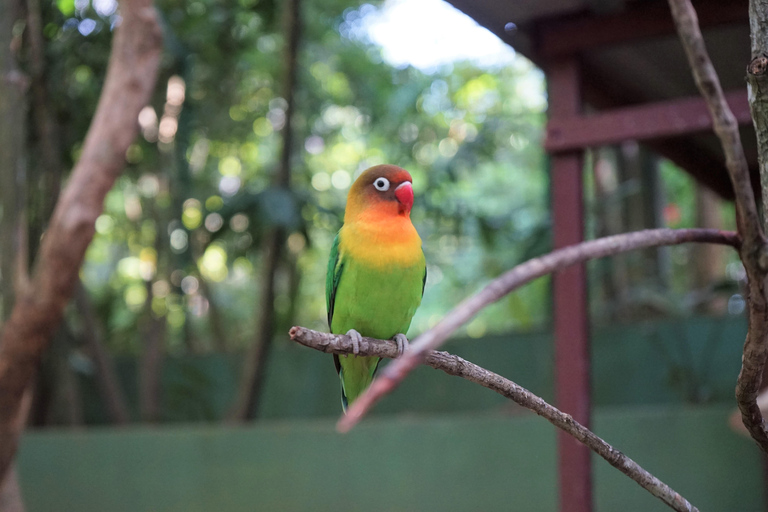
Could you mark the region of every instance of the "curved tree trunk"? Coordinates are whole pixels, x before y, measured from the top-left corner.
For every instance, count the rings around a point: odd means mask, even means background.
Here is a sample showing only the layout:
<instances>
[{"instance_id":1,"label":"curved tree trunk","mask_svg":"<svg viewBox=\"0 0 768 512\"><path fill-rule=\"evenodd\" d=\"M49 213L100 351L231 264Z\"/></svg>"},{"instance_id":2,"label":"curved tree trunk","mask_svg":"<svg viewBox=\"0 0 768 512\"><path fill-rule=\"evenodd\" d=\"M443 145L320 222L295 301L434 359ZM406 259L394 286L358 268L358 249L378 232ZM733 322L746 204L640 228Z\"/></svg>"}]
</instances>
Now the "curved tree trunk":
<instances>
[{"instance_id":1,"label":"curved tree trunk","mask_svg":"<svg viewBox=\"0 0 768 512\"><path fill-rule=\"evenodd\" d=\"M102 213L104 198L125 166L125 153L138 132L138 113L148 102L155 83L162 45L162 35L151 0L122 0L120 4L122 23L116 30L106 78L100 101L84 143L82 154L54 211L46 235L42 241L32 277L20 276L13 310L0 335L0 480L4 478L15 456L22 427L18 420L25 390L36 374L41 358L62 318L64 310L78 281L80 267L95 230L95 220ZM8 2L0 2L0 6L7 6ZM8 16L0 15L4 23Z\"/></svg>"}]
</instances>

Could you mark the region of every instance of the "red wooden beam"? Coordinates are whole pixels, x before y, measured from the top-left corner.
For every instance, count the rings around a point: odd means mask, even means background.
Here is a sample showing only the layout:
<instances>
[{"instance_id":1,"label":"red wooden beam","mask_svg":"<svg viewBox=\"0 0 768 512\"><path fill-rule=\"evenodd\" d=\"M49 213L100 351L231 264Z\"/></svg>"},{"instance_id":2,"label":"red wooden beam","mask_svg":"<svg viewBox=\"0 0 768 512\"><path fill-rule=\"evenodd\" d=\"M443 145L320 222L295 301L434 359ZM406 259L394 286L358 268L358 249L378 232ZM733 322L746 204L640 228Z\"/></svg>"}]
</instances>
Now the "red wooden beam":
<instances>
[{"instance_id":1,"label":"red wooden beam","mask_svg":"<svg viewBox=\"0 0 768 512\"><path fill-rule=\"evenodd\" d=\"M538 21L536 28L536 37L535 60L556 58L576 54L583 51L636 40L675 34L675 28L667 2L636 2L630 4L620 12L598 16L593 13L586 13L580 16ZM723 25L742 22L748 23L748 2L744 0L704 0L694 2L702 29Z\"/></svg>"},{"instance_id":2,"label":"red wooden beam","mask_svg":"<svg viewBox=\"0 0 768 512\"><path fill-rule=\"evenodd\" d=\"M627 140L651 140L704 132L712 130L712 121L704 100L700 97L691 97L616 109L587 116L551 117L547 127L545 149L552 153L591 147L605 146ZM726 98L740 124L747 125L752 123L746 90L740 89L726 93Z\"/></svg>"},{"instance_id":3,"label":"red wooden beam","mask_svg":"<svg viewBox=\"0 0 768 512\"><path fill-rule=\"evenodd\" d=\"M557 407L573 416L575 420L586 426L590 424L590 362L586 270L583 264L570 267L555 274L553 280L554 306L553 310L555 349L555 392ZM551 197L553 213L553 235L555 249L581 242L584 234L583 173L583 150L554 154L551 160ZM590 450L563 432L558 431L558 469L560 488L560 511L565 512L592 512L592 479ZM549 70L549 108L551 120L579 115L581 107L580 84L580 70L575 58L553 65Z\"/></svg>"}]
</instances>

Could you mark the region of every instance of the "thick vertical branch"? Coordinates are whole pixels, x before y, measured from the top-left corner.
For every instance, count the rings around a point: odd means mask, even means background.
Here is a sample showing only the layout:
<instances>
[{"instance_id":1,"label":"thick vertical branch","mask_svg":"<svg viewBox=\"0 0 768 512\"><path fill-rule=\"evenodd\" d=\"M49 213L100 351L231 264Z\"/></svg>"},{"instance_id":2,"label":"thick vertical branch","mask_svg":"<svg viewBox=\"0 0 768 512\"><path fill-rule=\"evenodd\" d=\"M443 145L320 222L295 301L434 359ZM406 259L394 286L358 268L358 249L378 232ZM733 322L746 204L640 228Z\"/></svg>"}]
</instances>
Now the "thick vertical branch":
<instances>
[{"instance_id":1,"label":"thick vertical branch","mask_svg":"<svg viewBox=\"0 0 768 512\"><path fill-rule=\"evenodd\" d=\"M138 113L147 103L154 87L161 50L161 33L151 0L124 0L120 3L122 23L116 30L104 88L84 144L82 155L56 207L39 251L33 276L27 287L19 291L10 319L4 326L0 340L0 480L4 476L16 452L20 431L14 427L14 421L18 416L24 390L35 375L40 359L61 319L66 305L78 280L79 269L95 230L95 220L101 214L105 196L124 167L126 151L138 132Z\"/></svg>"},{"instance_id":2,"label":"thick vertical branch","mask_svg":"<svg viewBox=\"0 0 768 512\"><path fill-rule=\"evenodd\" d=\"M238 400L232 414L231 419L240 422L255 418L258 411L258 400L264 377L266 362L274 333L275 312L274 308L275 290L275 275L279 262L279 256L281 245L280 234L277 229L271 229L266 238L263 248L264 258L261 275L261 291L258 303L257 319L258 323L256 327L258 334L244 365Z\"/></svg>"},{"instance_id":3,"label":"thick vertical branch","mask_svg":"<svg viewBox=\"0 0 768 512\"><path fill-rule=\"evenodd\" d=\"M748 95L752 117L758 143L758 158L762 197L763 211L768 207L768 0L749 0L749 10L751 41L751 61L747 68Z\"/></svg>"},{"instance_id":4,"label":"thick vertical branch","mask_svg":"<svg viewBox=\"0 0 768 512\"><path fill-rule=\"evenodd\" d=\"M736 396L745 426L763 450L768 452L768 436L762 415L756 401L768 352L768 301L766 277L768 266L768 249L759 218L746 159L740 139L737 122L724 97L719 79L709 58L698 24L696 13L689 0L669 0L673 17L697 85L706 102L712 118L714 130L720 141L725 155L726 165L735 193L738 229L743 239L740 256L748 277L748 309L749 327L743 351L742 364L736 387ZM757 13L754 0L750 7L752 31L762 24L762 30L768 30L764 23L765 12ZM756 105L754 87L750 87L750 101L756 126L766 121L754 115ZM758 138L760 154L768 151L768 147ZM767 175L761 170L761 181L765 189Z\"/></svg>"},{"instance_id":5,"label":"thick vertical branch","mask_svg":"<svg viewBox=\"0 0 768 512\"><path fill-rule=\"evenodd\" d=\"M264 264L261 276L262 285L257 314L258 322L256 339L246 361L236 405L230 418L235 421L242 421L255 418L258 412L260 395L268 356L274 334L274 322L275 276L281 260L285 234L281 227L271 227L265 236L263 244ZM299 44L301 33L301 0L289 0L285 3L284 20L284 29L286 37L285 58L284 97L286 101L285 124L282 130L282 148L278 171L274 181L275 186L289 190L290 183L291 155L294 137L292 119L295 106L295 95Z\"/></svg>"},{"instance_id":6,"label":"thick vertical branch","mask_svg":"<svg viewBox=\"0 0 768 512\"><path fill-rule=\"evenodd\" d=\"M766 273L768 269L768 252L764 245L758 253L757 249L750 255L741 255L749 280L749 332L745 343L741 369L736 388L737 401L742 414L742 420L752 436L764 451L768 452L768 432L757 401L768 356L768 305L766 286ZM768 204L768 78L765 73L768 66L768 1L750 0L749 5L752 59L747 69L749 103L758 144L759 171L763 202L763 219L768 219L765 215ZM748 262L745 257L753 260Z\"/></svg>"}]
</instances>

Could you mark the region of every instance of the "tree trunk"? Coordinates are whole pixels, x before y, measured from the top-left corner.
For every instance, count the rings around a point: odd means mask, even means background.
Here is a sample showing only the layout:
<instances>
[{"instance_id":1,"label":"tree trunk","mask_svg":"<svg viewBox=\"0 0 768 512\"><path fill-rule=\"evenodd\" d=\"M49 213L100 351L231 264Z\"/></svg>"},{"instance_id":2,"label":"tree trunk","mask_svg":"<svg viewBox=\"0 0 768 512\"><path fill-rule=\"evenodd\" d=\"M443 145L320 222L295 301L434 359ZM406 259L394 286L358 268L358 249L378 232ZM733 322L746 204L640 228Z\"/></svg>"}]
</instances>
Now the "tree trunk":
<instances>
[{"instance_id":1,"label":"tree trunk","mask_svg":"<svg viewBox=\"0 0 768 512\"><path fill-rule=\"evenodd\" d=\"M22 16L21 1L0 1L0 204L2 211L0 222L0 293L2 326L6 324L15 300L15 272L19 257L23 256L19 246L19 233L22 226L23 191L25 182L24 153L26 110L25 92L26 79L17 66L13 48L18 46L19 38L14 40L13 27ZM5 479L0 466L0 511L23 512L24 507L15 470L12 466ZM23 423L27 415L19 412L18 422Z\"/></svg>"},{"instance_id":2,"label":"tree trunk","mask_svg":"<svg viewBox=\"0 0 768 512\"><path fill-rule=\"evenodd\" d=\"M231 415L231 420L240 422L257 417L266 363L274 333L275 312L274 308L275 290L275 277L281 256L285 234L281 227L271 227L265 236L262 248L264 259L261 276L261 285L262 291L257 312L258 319L256 338L245 363L236 405ZM289 189L290 185L290 170L293 135L292 115L295 107L294 97L297 68L298 48L301 30L301 0L289 0L285 3L284 22L286 40L285 57L286 66L283 86L286 103L285 122L282 133L282 146L280 164L274 182L276 186Z\"/></svg>"},{"instance_id":3,"label":"tree trunk","mask_svg":"<svg viewBox=\"0 0 768 512\"><path fill-rule=\"evenodd\" d=\"M139 331L143 344L143 350L140 362L139 375L139 408L142 421L147 422L158 422L161 417L162 395L162 373L165 350L165 341L167 330L167 315L157 316L153 310L152 305L154 297L153 288L153 280L149 279L146 283L146 297L143 314L143 320ZM162 227L156 231L154 246L156 257L156 267L155 278L168 275L170 251L167 232L164 228L168 223L166 215L156 201L149 210L156 225ZM182 333L185 344L189 343L191 339L188 332L189 328L187 319L184 324Z\"/></svg>"},{"instance_id":4,"label":"tree trunk","mask_svg":"<svg viewBox=\"0 0 768 512\"><path fill-rule=\"evenodd\" d=\"M140 362L139 384L140 388L139 393L140 413L142 421L152 423L159 422L161 415L162 393L162 367L164 356L164 344L167 324L165 316L155 317L151 306L153 297L151 280L147 284L147 297L145 305L145 319L141 331L144 346Z\"/></svg>"},{"instance_id":5,"label":"tree trunk","mask_svg":"<svg viewBox=\"0 0 768 512\"><path fill-rule=\"evenodd\" d=\"M123 393L111 358L103 343L103 336L104 330L95 313L87 291L80 281L75 292L75 304L83 323L83 330L82 335L94 364L97 385L102 399L112 422L119 425L127 424L130 420L130 416L125 398Z\"/></svg>"},{"instance_id":6,"label":"tree trunk","mask_svg":"<svg viewBox=\"0 0 768 512\"><path fill-rule=\"evenodd\" d=\"M33 424L43 426L61 426L74 427L83 424L82 403L77 378L69 362L69 356L75 339L66 322L62 322L58 331L51 341L49 350L46 354L39 373L38 383L35 387L38 410L34 411L36 417Z\"/></svg>"},{"instance_id":7,"label":"tree trunk","mask_svg":"<svg viewBox=\"0 0 768 512\"><path fill-rule=\"evenodd\" d=\"M30 167L29 184L32 189L29 196L30 216L29 254L36 254L37 245L54 209L60 190L63 166L59 140L59 128L52 110L45 79L45 52L40 0L27 0L27 30L29 45L29 63L33 121L36 137L35 165Z\"/></svg>"},{"instance_id":8,"label":"tree trunk","mask_svg":"<svg viewBox=\"0 0 768 512\"><path fill-rule=\"evenodd\" d=\"M15 297L15 273L21 250L19 237L22 218L25 177L24 146L26 131L26 109L25 92L27 85L27 79L18 68L13 50L19 43L19 39L13 37L13 27L21 17L21 5L15 1L0 2L0 205L2 209L2 216L0 220L0 278L2 282L2 318L8 319Z\"/></svg>"},{"instance_id":9,"label":"tree trunk","mask_svg":"<svg viewBox=\"0 0 768 512\"><path fill-rule=\"evenodd\" d=\"M267 357L268 357L274 332L275 312L274 308L275 292L275 276L279 262L282 243L282 237L279 229L272 229L266 236L263 249L265 258L263 264L261 275L261 293L259 298L257 314L258 321L256 326L257 332L256 339L245 362L237 402L230 420L241 422L255 418L258 412L259 400L263 383Z\"/></svg>"},{"instance_id":10,"label":"tree trunk","mask_svg":"<svg viewBox=\"0 0 768 512\"><path fill-rule=\"evenodd\" d=\"M204 277L200 274L199 279L200 290L208 302L208 318L210 330L210 334L213 340L213 345L216 351L225 353L229 350L229 346L227 339L226 331L224 327L224 320L222 317L222 313L216 301L212 287Z\"/></svg>"}]
</instances>

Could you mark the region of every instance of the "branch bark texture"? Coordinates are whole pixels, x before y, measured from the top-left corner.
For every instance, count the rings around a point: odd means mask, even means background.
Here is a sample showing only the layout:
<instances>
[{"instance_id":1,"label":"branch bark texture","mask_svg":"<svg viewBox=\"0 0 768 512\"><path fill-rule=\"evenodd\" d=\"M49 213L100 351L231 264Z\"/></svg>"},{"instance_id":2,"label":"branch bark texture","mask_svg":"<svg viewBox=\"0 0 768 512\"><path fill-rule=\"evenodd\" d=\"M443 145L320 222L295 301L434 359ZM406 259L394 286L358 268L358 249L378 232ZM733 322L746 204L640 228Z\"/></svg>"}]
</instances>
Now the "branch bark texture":
<instances>
[{"instance_id":1,"label":"branch bark texture","mask_svg":"<svg viewBox=\"0 0 768 512\"><path fill-rule=\"evenodd\" d=\"M123 0L120 4L122 23L116 30L104 88L84 144L82 155L57 205L39 251L37 262L30 282L17 292L16 303L0 337L0 481L6 472L16 451L19 433L12 423L18 414L24 390L35 374L42 354L48 345L49 339L61 320L64 309L77 283L79 269L94 232L95 219L101 214L105 196L124 167L126 150L137 134L138 113L148 102L155 83L161 50L162 38L152 0Z\"/></svg>"},{"instance_id":2,"label":"branch bark texture","mask_svg":"<svg viewBox=\"0 0 768 512\"><path fill-rule=\"evenodd\" d=\"M751 186L749 170L738 130L738 125L724 97L719 80L707 52L699 27L696 13L689 0L668 0L673 17L697 85L708 106L713 122L714 130L720 141L726 160L726 165L735 193L738 230L743 240L739 253L748 278L748 331L743 350L742 367L737 381L736 396L745 426L761 448L768 453L768 432L756 400L760 389L763 371L768 353L768 291L766 279L768 272L768 245L759 219L753 190ZM768 121L766 114L768 105L765 101L765 68L768 62L764 59L753 60L748 69L750 77L750 90L749 99L758 138L764 209L768 198L768 174L765 170L765 155L768 150ZM761 43L765 49L768 28L765 10L768 4L751 0L750 6L753 52Z\"/></svg>"},{"instance_id":3,"label":"branch bark texture","mask_svg":"<svg viewBox=\"0 0 768 512\"><path fill-rule=\"evenodd\" d=\"M588 447L652 494L677 511L693 512L698 510L678 493L585 427L532 392L501 376L455 355L446 352L428 351L423 359L423 363L448 374L466 379L494 391L541 416L557 427L563 430ZM291 339L303 345L323 352L343 355L352 353L353 347L349 336L324 333L294 326L290 331ZM397 344L393 341L368 338L363 337L360 347L359 355L393 358L398 356Z\"/></svg>"},{"instance_id":4,"label":"branch bark texture","mask_svg":"<svg viewBox=\"0 0 768 512\"><path fill-rule=\"evenodd\" d=\"M751 42L751 61L747 68L748 97L758 144L758 158L763 208L764 214L768 204L768 45L768 0L749 0L749 11Z\"/></svg>"},{"instance_id":5,"label":"branch bark texture","mask_svg":"<svg viewBox=\"0 0 768 512\"><path fill-rule=\"evenodd\" d=\"M703 229L654 229L606 237L559 249L541 257L532 259L513 268L492 281L478 293L460 303L433 327L416 338L404 355L386 367L363 395L358 398L339 421L339 430L348 432L381 397L390 392L422 361L428 352L437 348L454 332L486 306L497 301L519 287L539 277L555 272L573 264L644 248L672 245L692 242L722 244L740 248L740 238L736 233L724 231Z\"/></svg>"}]
</instances>

